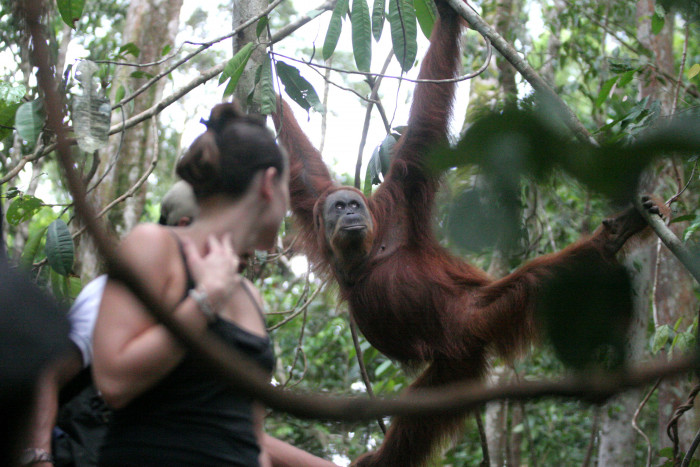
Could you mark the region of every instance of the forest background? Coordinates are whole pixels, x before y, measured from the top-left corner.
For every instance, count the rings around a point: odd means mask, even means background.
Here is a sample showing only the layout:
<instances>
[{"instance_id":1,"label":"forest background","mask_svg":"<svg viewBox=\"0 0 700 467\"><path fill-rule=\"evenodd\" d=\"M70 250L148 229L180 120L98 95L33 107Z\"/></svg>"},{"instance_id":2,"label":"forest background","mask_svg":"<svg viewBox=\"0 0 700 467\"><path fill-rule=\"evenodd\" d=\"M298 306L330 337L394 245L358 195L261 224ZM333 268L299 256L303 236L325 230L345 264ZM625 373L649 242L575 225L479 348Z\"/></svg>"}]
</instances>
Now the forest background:
<instances>
[{"instance_id":1,"label":"forest background","mask_svg":"<svg viewBox=\"0 0 700 467\"><path fill-rule=\"evenodd\" d=\"M391 146L405 123L415 76L436 14L430 1L333 0L313 5L299 1L223 2L206 7L188 0L58 0L45 12L44 21L75 138L74 161L89 189L89 201L118 236L140 222L157 220L159 200L174 180L174 161L203 128L198 122L216 102L234 97L252 111L270 112L276 88L296 103L297 117L343 184L359 183L367 192L381 180ZM476 75L460 83L452 132L455 141L473 141L475 128L498 129L484 134L479 157L492 163L477 165L466 155L446 174L435 227L445 245L499 277L528 259L560 249L596 227L605 216L617 209L616 173L602 170L593 178L555 168L544 176L520 175L512 163L532 148L545 165L557 165L549 127L560 125L556 118L544 119L531 82L497 51L487 63L487 45L473 28L464 34L464 75ZM470 4L568 107L590 139L601 145L633 144L647 131L678 115L697 118L700 76L700 10L697 1L484 0ZM490 465L669 465L691 446L700 422L693 409L679 416L675 441L666 432L675 410L695 391L696 379L683 377L626 392L601 405L551 398L523 402L493 401L468 422L464 433L434 465L479 465L487 452ZM14 1L2 0L0 4L0 180L6 216L4 237L12 260L31 270L36 281L69 304L84 284L101 272L102 263L78 219L54 154L30 55L29 37L12 12ZM280 235L279 252L260 252L247 273L263 290L278 360L274 383L289 388L349 395L366 394L357 348L376 395L396 395L413 378L361 339L355 347L344 304L337 303L334 288L318 280L294 249L294 226L287 220ZM698 286L664 246L652 241L634 247L625 260L632 274L636 310L632 333L623 340L630 360L636 364L677 355L696 346ZM271 412L265 424L269 432L317 454L344 464L382 441L378 422L320 422ZM675 234L692 248L696 243L700 222L697 209L698 181L695 156L660 154L642 175L643 190L673 201ZM548 342L514 365L495 361L492 384L558 377L568 371ZM539 134L517 132L519 119L540 119ZM501 177L517 183L506 188L493 181ZM584 342L597 329L582 329ZM478 422L484 424L485 449ZM514 114L510 121L492 119Z\"/></svg>"}]
</instances>

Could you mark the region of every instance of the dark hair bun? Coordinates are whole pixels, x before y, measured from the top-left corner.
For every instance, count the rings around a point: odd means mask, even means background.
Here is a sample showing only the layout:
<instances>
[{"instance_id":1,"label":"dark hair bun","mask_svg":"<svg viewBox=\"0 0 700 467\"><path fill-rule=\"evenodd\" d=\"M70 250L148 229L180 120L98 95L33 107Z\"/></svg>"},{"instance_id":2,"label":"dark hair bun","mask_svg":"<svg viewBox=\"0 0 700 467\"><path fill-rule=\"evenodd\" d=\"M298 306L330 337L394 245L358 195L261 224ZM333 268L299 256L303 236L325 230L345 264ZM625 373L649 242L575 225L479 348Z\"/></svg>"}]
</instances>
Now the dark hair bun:
<instances>
[{"instance_id":1,"label":"dark hair bun","mask_svg":"<svg viewBox=\"0 0 700 467\"><path fill-rule=\"evenodd\" d=\"M191 185L197 197L206 195L210 193L216 192L219 187L220 181L219 175L221 163L220 164L221 155L216 140L215 134L211 131L206 131L195 140L183 157L179 160L176 170L177 174Z\"/></svg>"},{"instance_id":2,"label":"dark hair bun","mask_svg":"<svg viewBox=\"0 0 700 467\"><path fill-rule=\"evenodd\" d=\"M220 134L227 124L231 123L237 120L241 120L246 118L246 114L243 113L238 105L234 103L223 103L221 104L217 104L211 111L209 120L204 122L208 129Z\"/></svg>"},{"instance_id":3,"label":"dark hair bun","mask_svg":"<svg viewBox=\"0 0 700 467\"><path fill-rule=\"evenodd\" d=\"M276 143L274 134L265 126L265 116L244 114L236 103L223 103L215 106L211 111L209 120L203 121L208 130L198 137L178 163L176 173L191 185L198 199L217 193L226 193L236 197L244 192L257 171L267 167L275 167L281 175L285 164L284 157Z\"/></svg>"}]
</instances>

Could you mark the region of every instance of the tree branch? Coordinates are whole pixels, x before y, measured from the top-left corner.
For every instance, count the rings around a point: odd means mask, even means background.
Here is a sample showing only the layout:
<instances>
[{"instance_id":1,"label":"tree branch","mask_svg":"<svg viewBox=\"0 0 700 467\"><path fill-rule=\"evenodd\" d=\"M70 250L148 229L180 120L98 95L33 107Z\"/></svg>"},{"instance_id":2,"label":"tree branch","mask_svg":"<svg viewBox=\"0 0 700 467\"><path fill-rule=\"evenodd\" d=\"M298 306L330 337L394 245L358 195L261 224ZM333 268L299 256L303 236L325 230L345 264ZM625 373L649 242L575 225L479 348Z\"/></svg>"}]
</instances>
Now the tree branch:
<instances>
[{"instance_id":1,"label":"tree branch","mask_svg":"<svg viewBox=\"0 0 700 467\"><path fill-rule=\"evenodd\" d=\"M681 241L665 224L659 216L651 214L642 206L640 198L636 197L634 200L635 207L661 240L686 268L698 283L700 283L700 262L698 256L691 252Z\"/></svg>"}]
</instances>

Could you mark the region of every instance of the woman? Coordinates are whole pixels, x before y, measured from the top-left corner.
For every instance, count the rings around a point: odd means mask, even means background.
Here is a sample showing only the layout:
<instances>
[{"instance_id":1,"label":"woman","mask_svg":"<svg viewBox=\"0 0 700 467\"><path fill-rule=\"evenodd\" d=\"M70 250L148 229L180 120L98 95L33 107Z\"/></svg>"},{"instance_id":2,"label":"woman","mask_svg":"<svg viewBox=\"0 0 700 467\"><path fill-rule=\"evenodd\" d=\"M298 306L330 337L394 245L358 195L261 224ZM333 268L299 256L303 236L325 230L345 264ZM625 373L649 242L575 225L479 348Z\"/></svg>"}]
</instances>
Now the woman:
<instances>
[{"instance_id":1,"label":"woman","mask_svg":"<svg viewBox=\"0 0 700 467\"><path fill-rule=\"evenodd\" d=\"M212 109L206 132L198 138L178 164L177 173L192 186L200 207L199 215L190 226L171 228L149 224L137 226L123 241L120 252L140 278L177 318L191 328L204 333L207 327L270 372L275 361L266 331L261 296L251 283L240 277L238 253L245 255L272 247L289 202L287 160L262 120L241 114L233 104L221 104ZM94 335L94 379L105 400L116 410L100 456L100 465L107 467L150 466L181 466L334 465L262 434L262 410L250 399L236 392L207 372L164 327L156 322L123 284L110 280L106 286Z\"/></svg>"}]
</instances>

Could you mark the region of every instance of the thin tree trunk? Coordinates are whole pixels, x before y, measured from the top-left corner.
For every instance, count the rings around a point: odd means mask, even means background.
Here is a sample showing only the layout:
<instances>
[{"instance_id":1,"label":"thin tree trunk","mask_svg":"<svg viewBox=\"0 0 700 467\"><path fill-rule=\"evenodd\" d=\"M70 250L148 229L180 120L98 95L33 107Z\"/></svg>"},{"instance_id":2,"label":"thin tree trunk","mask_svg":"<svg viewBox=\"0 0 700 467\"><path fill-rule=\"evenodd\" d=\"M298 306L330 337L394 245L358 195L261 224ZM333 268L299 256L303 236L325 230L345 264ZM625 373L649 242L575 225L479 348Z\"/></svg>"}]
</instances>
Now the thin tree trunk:
<instances>
[{"instance_id":1,"label":"thin tree trunk","mask_svg":"<svg viewBox=\"0 0 700 467\"><path fill-rule=\"evenodd\" d=\"M509 406L508 401L495 401L486 405L485 422L485 428L489 451L491 467L499 467L504 465L509 456L510 446L508 423ZM494 20L497 32L508 40L512 42L514 38L513 27L516 23L515 19L521 7L521 0L498 0ZM498 102L511 102L517 98L517 90L515 78L516 72L512 65L499 54L496 54L496 66L498 70L498 93L504 98L497 98ZM509 272L508 259L511 253L509 245L500 244L495 247L488 273L494 277L503 277ZM509 367L501 366L493 370L494 384L500 384L504 383L512 378L513 372ZM514 449L519 448L519 443L515 443Z\"/></svg>"},{"instance_id":2,"label":"thin tree trunk","mask_svg":"<svg viewBox=\"0 0 700 467\"><path fill-rule=\"evenodd\" d=\"M249 97L255 88L255 70L264 63L266 51L264 47L257 47L251 56L247 64L243 74L240 78L235 92L234 97L242 108L250 113L256 113L260 111L259 104ZM269 5L269 0L256 0L238 1L234 0L232 3L233 19L233 28L257 15ZM264 31L258 40L255 27L249 27L242 31L233 38L233 54L237 52L248 43L252 42L265 41L267 37L267 31Z\"/></svg>"},{"instance_id":3,"label":"thin tree trunk","mask_svg":"<svg viewBox=\"0 0 700 467\"><path fill-rule=\"evenodd\" d=\"M634 452L633 448L637 434L631 423L641 398L641 392L637 390L632 390L614 397L602 407L602 414L600 440L598 455L598 465L609 467L625 467L635 465ZM634 315L627 346L628 355L632 361L639 361L644 353L650 309L649 299L652 288L655 263L655 248L653 244L641 247L630 253L623 263L631 274L634 309Z\"/></svg>"},{"instance_id":4,"label":"thin tree trunk","mask_svg":"<svg viewBox=\"0 0 700 467\"><path fill-rule=\"evenodd\" d=\"M100 151L100 165L96 180L105 175L100 185L93 194L91 201L95 207L100 209L130 189L142 175L149 165L158 134L153 134L152 122L146 121L124 133L112 136L106 148ZM139 49L138 63L149 63L159 60L163 49L167 46L172 46L178 30L182 0L132 0L129 5L122 42L135 44ZM128 232L139 222L144 209L147 187L145 183L134 195L112 209L108 215L108 223L120 236ZM131 76L134 71L132 67L118 67L112 84L112 99L122 86L131 92L146 83L148 78ZM133 100L132 114L136 114L152 106L161 99L166 80L162 79ZM82 237L81 258L81 274L84 279L91 279L99 273L97 260L93 253L94 249L89 247L89 239ZM158 65L138 70L156 75L163 65ZM122 112L118 109L112 114L113 121L122 120Z\"/></svg>"},{"instance_id":5,"label":"thin tree trunk","mask_svg":"<svg viewBox=\"0 0 700 467\"><path fill-rule=\"evenodd\" d=\"M655 0L639 0L637 4L638 41L653 54L653 66L649 68L640 86L640 98L648 97L661 103L662 112L665 116L673 113L673 90L666 79L662 78L662 74L676 75L673 51L674 14L670 13L666 15L664 26L658 34L653 34L651 28L651 18L655 11ZM676 259L662 246L659 251L659 258L654 300L655 312L655 326L668 325L672 327L681 319L680 331L684 330L694 319L698 304L693 292L694 281ZM663 382L659 387L658 430L660 444L658 448L668 447L671 443L666 433L666 425L672 416L675 408L685 400L692 384L685 380ZM656 171L657 176L653 183L654 191L668 195L677 192L675 177L676 168L672 159L663 161ZM679 434L681 449L687 448L697 428L697 422L692 411L687 413L679 420ZM685 227L681 224L671 226L678 236Z\"/></svg>"}]
</instances>

